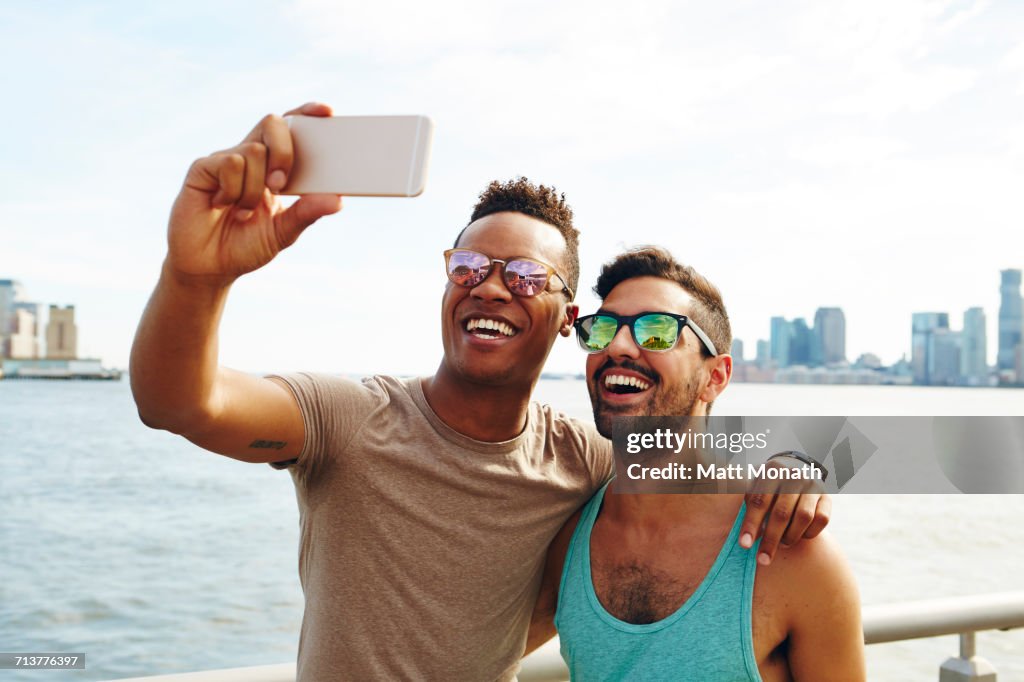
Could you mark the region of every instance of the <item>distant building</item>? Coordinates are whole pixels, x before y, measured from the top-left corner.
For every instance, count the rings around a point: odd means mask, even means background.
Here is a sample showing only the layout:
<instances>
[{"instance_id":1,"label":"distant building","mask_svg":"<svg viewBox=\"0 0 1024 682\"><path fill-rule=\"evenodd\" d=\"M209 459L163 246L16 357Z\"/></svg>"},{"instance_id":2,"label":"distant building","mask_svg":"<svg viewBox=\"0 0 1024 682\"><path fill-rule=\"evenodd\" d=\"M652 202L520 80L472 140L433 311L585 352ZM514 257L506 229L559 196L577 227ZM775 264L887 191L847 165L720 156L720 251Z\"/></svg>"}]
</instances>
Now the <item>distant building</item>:
<instances>
[{"instance_id":1,"label":"distant building","mask_svg":"<svg viewBox=\"0 0 1024 682\"><path fill-rule=\"evenodd\" d=\"M6 357L14 359L34 359L39 357L39 347L37 327L38 323L36 316L26 308L15 308L11 332L8 337Z\"/></svg>"},{"instance_id":2,"label":"distant building","mask_svg":"<svg viewBox=\"0 0 1024 682\"><path fill-rule=\"evenodd\" d=\"M34 338L32 344L35 349L33 357L36 358L42 357L45 344L45 334L46 308L43 304L26 301L18 301L14 303L15 316L20 311L28 312L31 316L34 323L34 332L31 333Z\"/></svg>"},{"instance_id":3,"label":"distant building","mask_svg":"<svg viewBox=\"0 0 1024 682\"><path fill-rule=\"evenodd\" d=\"M764 369L768 367L771 361L770 344L768 340L758 339L756 347L756 363L759 368Z\"/></svg>"},{"instance_id":4,"label":"distant building","mask_svg":"<svg viewBox=\"0 0 1024 682\"><path fill-rule=\"evenodd\" d=\"M1017 347L1022 341L1022 326L1024 322L1022 318L1021 275L1021 269L1008 269L1001 271L1001 284L1000 288L1001 300L998 321L998 345L997 366L998 370L1015 369L1016 361L1015 351Z\"/></svg>"},{"instance_id":5,"label":"distant building","mask_svg":"<svg viewBox=\"0 0 1024 682\"><path fill-rule=\"evenodd\" d=\"M859 356L854 364L854 368L861 369L878 369L882 367L881 359L877 355L870 353L864 353Z\"/></svg>"},{"instance_id":6,"label":"distant building","mask_svg":"<svg viewBox=\"0 0 1024 682\"><path fill-rule=\"evenodd\" d=\"M777 367L783 368L789 365L790 349L790 340L792 335L791 324L783 317L771 317L770 346L770 351L771 359L775 361Z\"/></svg>"},{"instance_id":7,"label":"distant building","mask_svg":"<svg viewBox=\"0 0 1024 682\"><path fill-rule=\"evenodd\" d=\"M119 380L122 373L118 370L103 369L100 359L8 359L0 361L0 379L53 380Z\"/></svg>"},{"instance_id":8,"label":"distant building","mask_svg":"<svg viewBox=\"0 0 1024 682\"><path fill-rule=\"evenodd\" d=\"M9 338L12 333L15 322L15 302L21 300L23 296L22 286L19 281L8 279L0 279L0 357L8 357L10 350Z\"/></svg>"},{"instance_id":9,"label":"distant building","mask_svg":"<svg viewBox=\"0 0 1024 682\"><path fill-rule=\"evenodd\" d=\"M733 357L734 362L740 363L744 361L744 345L742 339L733 339L730 355Z\"/></svg>"},{"instance_id":10,"label":"distant building","mask_svg":"<svg viewBox=\"0 0 1024 682\"><path fill-rule=\"evenodd\" d=\"M791 324L791 332L789 351L789 365L799 365L808 366L812 364L812 360L811 355L813 343L813 333L811 329L807 324L805 318L795 318Z\"/></svg>"},{"instance_id":11,"label":"distant building","mask_svg":"<svg viewBox=\"0 0 1024 682\"><path fill-rule=\"evenodd\" d=\"M841 308L834 307L823 307L816 310L814 325L814 343L812 355L812 364L823 365L842 363L846 361L846 333L845 316Z\"/></svg>"},{"instance_id":12,"label":"distant building","mask_svg":"<svg viewBox=\"0 0 1024 682\"><path fill-rule=\"evenodd\" d=\"M9 331L12 323L13 309L15 302L23 299L23 289L21 283L15 280L7 279L0 279L0 334L6 335Z\"/></svg>"},{"instance_id":13,"label":"distant building","mask_svg":"<svg viewBox=\"0 0 1024 682\"><path fill-rule=\"evenodd\" d=\"M955 385L959 383L961 366L961 333L947 329L939 328L932 331L929 339L928 366L928 383L932 385Z\"/></svg>"},{"instance_id":14,"label":"distant building","mask_svg":"<svg viewBox=\"0 0 1024 682\"><path fill-rule=\"evenodd\" d=\"M1024 385L1024 343L1022 343L1017 346L1015 354L1015 380L1018 385Z\"/></svg>"},{"instance_id":15,"label":"distant building","mask_svg":"<svg viewBox=\"0 0 1024 682\"><path fill-rule=\"evenodd\" d=\"M49 323L47 327L47 347L46 358L51 359L75 359L77 355L77 329L74 318L74 306L61 307L51 305L49 309Z\"/></svg>"},{"instance_id":16,"label":"distant building","mask_svg":"<svg viewBox=\"0 0 1024 682\"><path fill-rule=\"evenodd\" d=\"M983 309L979 307L973 307L965 311L963 324L960 374L966 384L971 385L981 385L986 383L988 379L986 317Z\"/></svg>"},{"instance_id":17,"label":"distant building","mask_svg":"<svg viewBox=\"0 0 1024 682\"><path fill-rule=\"evenodd\" d=\"M931 356L935 349L930 338L936 331L942 329L949 330L948 313L925 312L923 313L914 313L912 317L912 333L911 366L914 383L926 385L932 383L931 372L934 366L934 361Z\"/></svg>"}]
</instances>

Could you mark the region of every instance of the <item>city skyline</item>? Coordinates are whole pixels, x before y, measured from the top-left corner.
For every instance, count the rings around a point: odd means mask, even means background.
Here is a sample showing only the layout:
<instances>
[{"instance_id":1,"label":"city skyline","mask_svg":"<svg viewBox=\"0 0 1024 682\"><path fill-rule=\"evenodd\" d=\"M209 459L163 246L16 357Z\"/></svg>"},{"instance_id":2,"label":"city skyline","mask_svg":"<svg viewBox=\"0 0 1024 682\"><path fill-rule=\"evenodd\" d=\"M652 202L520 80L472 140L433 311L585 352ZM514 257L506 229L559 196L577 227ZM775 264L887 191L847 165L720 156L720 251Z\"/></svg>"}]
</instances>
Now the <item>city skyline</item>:
<instances>
[{"instance_id":1,"label":"city skyline","mask_svg":"<svg viewBox=\"0 0 1024 682\"><path fill-rule=\"evenodd\" d=\"M752 361L744 357L744 340L734 337L732 351L737 364L749 363L761 370L781 370L792 367L843 369L850 367L889 371L911 378L913 383L923 385L962 385L975 386L1024 384L1024 297L1021 292L1021 269L1000 270L1000 304L996 327L996 347L995 362L989 365L988 317L982 307L974 306L963 311L963 322L959 331L951 327L949 311L915 312L911 314L911 334L910 351L888 367L871 351L862 352L855 360L846 356L846 319L841 307L819 307L815 312L813 326L808 326L805 318L798 317L790 320L778 315L771 317L769 339L757 339L757 354ZM741 380L774 380L774 375L746 372Z\"/></svg>"},{"instance_id":2,"label":"city skyline","mask_svg":"<svg viewBox=\"0 0 1024 682\"><path fill-rule=\"evenodd\" d=\"M1024 174L1024 7L1009 3L849 3L828 7L792 1L732 10L712 4L647 0L603 12L530 0L512 5L443 1L426 6L304 0L234 6L186 1L124 11L115 3L66 4L58 14L27 2L0 9L0 57L23 68L7 70L4 89L12 101L32 102L31 115L9 106L0 117L11 131L0 157L0 274L24 281L33 300L74 301L78 311L80 352L121 368L165 255L167 215L188 167L196 157L236 144L261 117L315 99L332 103L338 114L424 113L435 119L436 131L427 190L417 199L346 198L343 212L319 222L275 262L234 285L221 328L221 361L238 369L430 373L441 356L439 301L446 282L440 258L470 214L476 196L490 181L523 175L565 191L581 232L579 306L586 313L599 306L590 290L602 263L633 244L660 244L721 288L738 338L765 338L765 321L779 311L811 321L818 305L844 308L848 357L871 351L890 364L907 351L907 319L916 311L984 308L991 323L1000 304L991 273L1021 264L1024 209L1017 198ZM412 345L402 334L361 345L353 331L389 324L396 317L424 337ZM547 366L551 372L577 372L582 362L574 342L558 341Z\"/></svg>"},{"instance_id":3,"label":"city skyline","mask_svg":"<svg viewBox=\"0 0 1024 682\"><path fill-rule=\"evenodd\" d=\"M770 339L755 339L756 354L753 359L745 357L745 341L735 335L730 350L737 362L766 366L768 360L779 369L796 366L821 367L841 365L857 366L864 357L878 360L878 367L895 367L900 362L907 362L915 383L953 385L961 377L980 379L991 371L1005 369L999 344L1006 342L1006 325L1017 327L1011 369L1018 370L1018 353L1024 354L1024 322L1022 318L1021 269L1008 268L1000 271L1000 316L995 319L996 334L988 334L988 316L982 307L974 306L964 310L961 330L954 330L950 323L950 311L911 313L911 339L908 350L891 363L884 363L869 349L858 353L856 358L846 356L846 318L841 306L820 306L815 310L813 327L802 316L787 320L783 315L770 318ZM41 304L27 300L24 286L19 280L0 278L0 357L15 357L10 351L10 331L15 330L13 314L28 309L49 310L45 329L41 317L34 317L35 337L40 343L36 355L21 354L20 357L71 358L66 352L50 355L50 346L63 346L65 323L51 333L48 323L56 311L72 329L71 347L77 348L77 328L74 324L74 305ZM949 344L956 344L956 360L940 358L951 351ZM939 355L940 375L934 376L933 355ZM991 344L995 344L994 363L989 362ZM778 334L785 334L786 341L775 341ZM792 347L794 336L799 347ZM952 361L957 370L948 368ZM70 311L71 318L63 318Z\"/></svg>"}]
</instances>

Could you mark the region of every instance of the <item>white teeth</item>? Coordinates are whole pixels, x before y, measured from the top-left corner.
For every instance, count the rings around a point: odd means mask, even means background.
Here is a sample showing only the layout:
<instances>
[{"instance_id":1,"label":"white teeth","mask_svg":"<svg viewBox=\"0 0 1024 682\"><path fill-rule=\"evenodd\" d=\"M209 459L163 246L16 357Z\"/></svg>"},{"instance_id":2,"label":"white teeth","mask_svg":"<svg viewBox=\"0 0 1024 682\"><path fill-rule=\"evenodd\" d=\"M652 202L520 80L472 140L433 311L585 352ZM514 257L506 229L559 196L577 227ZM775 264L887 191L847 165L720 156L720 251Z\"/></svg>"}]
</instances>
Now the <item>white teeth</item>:
<instances>
[{"instance_id":1,"label":"white teeth","mask_svg":"<svg viewBox=\"0 0 1024 682\"><path fill-rule=\"evenodd\" d=\"M644 391L650 387L650 383L644 380L629 376L609 374L605 376L605 382L606 386L617 385L632 386Z\"/></svg>"},{"instance_id":2,"label":"white teeth","mask_svg":"<svg viewBox=\"0 0 1024 682\"><path fill-rule=\"evenodd\" d=\"M503 322L487 319L477 318L469 321L466 326L467 331L471 332L478 329L484 329L496 331L505 336L514 336L516 332L511 326ZM499 338L495 335L477 334L485 338Z\"/></svg>"}]
</instances>

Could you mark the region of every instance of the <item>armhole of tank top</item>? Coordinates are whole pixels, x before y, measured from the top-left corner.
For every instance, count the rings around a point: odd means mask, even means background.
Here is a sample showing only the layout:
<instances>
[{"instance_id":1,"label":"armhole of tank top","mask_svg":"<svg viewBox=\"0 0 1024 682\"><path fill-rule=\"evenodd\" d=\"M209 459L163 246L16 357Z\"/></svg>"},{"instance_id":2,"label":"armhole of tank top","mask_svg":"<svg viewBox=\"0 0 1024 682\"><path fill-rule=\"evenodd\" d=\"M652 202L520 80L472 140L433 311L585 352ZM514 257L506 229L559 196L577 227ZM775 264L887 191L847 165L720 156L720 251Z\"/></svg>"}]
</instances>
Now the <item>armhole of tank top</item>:
<instances>
[{"instance_id":1,"label":"armhole of tank top","mask_svg":"<svg viewBox=\"0 0 1024 682\"><path fill-rule=\"evenodd\" d=\"M748 551L749 555L745 559L744 582L742 594L742 631L743 655L749 679L755 682L763 682L758 666L754 649L752 620L753 596L755 586L757 566L756 558L760 543L758 542Z\"/></svg>"},{"instance_id":2,"label":"armhole of tank top","mask_svg":"<svg viewBox=\"0 0 1024 682\"><path fill-rule=\"evenodd\" d=\"M560 578L559 589L556 604L555 624L557 630L557 625L558 615L561 611L561 605L569 572L570 571L578 540L582 531L585 526L589 529L594 524L588 521L592 511L592 504L595 497L602 492L607 484L604 485L595 494L584 506L572 535L570 539L563 565L562 574Z\"/></svg>"}]
</instances>

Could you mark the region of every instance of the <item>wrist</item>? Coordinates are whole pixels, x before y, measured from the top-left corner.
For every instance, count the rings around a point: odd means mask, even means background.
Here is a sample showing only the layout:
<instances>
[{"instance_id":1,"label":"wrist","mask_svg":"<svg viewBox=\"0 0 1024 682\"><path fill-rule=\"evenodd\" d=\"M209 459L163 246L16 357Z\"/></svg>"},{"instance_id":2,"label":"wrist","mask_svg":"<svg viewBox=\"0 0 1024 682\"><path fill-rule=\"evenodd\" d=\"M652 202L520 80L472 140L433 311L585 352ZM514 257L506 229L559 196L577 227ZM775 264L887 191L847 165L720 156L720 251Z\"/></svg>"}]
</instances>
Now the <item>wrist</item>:
<instances>
[{"instance_id":1,"label":"wrist","mask_svg":"<svg viewBox=\"0 0 1024 682\"><path fill-rule=\"evenodd\" d=\"M768 457L768 461L779 459L795 463L799 462L799 466L811 466L821 471L821 480L823 481L827 479L829 472L825 466L814 458L802 452L794 450L779 452Z\"/></svg>"},{"instance_id":2,"label":"wrist","mask_svg":"<svg viewBox=\"0 0 1024 682\"><path fill-rule=\"evenodd\" d=\"M226 293L238 276L218 275L200 275L183 272L175 267L168 256L162 264L161 277L162 281L175 287L196 292Z\"/></svg>"}]
</instances>

